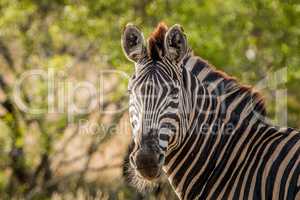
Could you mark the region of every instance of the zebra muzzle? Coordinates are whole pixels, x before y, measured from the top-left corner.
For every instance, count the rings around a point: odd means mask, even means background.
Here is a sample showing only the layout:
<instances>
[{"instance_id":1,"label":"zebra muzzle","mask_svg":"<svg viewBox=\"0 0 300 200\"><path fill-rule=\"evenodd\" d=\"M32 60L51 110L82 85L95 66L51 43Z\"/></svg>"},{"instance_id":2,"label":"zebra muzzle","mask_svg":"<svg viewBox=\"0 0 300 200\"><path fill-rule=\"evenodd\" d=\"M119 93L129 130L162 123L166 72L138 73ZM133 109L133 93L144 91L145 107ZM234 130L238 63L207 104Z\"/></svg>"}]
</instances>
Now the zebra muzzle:
<instances>
[{"instance_id":1,"label":"zebra muzzle","mask_svg":"<svg viewBox=\"0 0 300 200\"><path fill-rule=\"evenodd\" d=\"M135 158L136 170L138 171L139 175L146 179L151 180L153 180L159 177L161 173L160 156L159 154L151 152L147 152L139 151L141 152L137 152L136 159Z\"/></svg>"}]
</instances>

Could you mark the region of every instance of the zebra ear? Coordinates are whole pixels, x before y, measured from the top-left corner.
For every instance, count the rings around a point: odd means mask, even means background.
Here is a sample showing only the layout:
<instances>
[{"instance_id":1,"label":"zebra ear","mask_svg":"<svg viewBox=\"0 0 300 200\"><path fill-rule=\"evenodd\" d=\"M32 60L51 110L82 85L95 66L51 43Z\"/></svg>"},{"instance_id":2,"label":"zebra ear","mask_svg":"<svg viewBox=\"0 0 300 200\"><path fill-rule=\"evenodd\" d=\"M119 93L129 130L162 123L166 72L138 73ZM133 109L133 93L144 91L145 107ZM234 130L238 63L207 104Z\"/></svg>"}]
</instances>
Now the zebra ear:
<instances>
[{"instance_id":1,"label":"zebra ear","mask_svg":"<svg viewBox=\"0 0 300 200\"><path fill-rule=\"evenodd\" d=\"M183 58L187 51L187 43L186 36L183 29L180 25L176 24L170 28L166 34L164 44L165 42L165 51L167 56L170 59L175 61L178 62Z\"/></svg>"},{"instance_id":2,"label":"zebra ear","mask_svg":"<svg viewBox=\"0 0 300 200\"><path fill-rule=\"evenodd\" d=\"M137 62L144 54L146 49L145 47L145 43L143 35L141 32L137 27L132 24L127 24L123 32L122 38L121 39L121 43L124 53L130 61Z\"/></svg>"}]
</instances>

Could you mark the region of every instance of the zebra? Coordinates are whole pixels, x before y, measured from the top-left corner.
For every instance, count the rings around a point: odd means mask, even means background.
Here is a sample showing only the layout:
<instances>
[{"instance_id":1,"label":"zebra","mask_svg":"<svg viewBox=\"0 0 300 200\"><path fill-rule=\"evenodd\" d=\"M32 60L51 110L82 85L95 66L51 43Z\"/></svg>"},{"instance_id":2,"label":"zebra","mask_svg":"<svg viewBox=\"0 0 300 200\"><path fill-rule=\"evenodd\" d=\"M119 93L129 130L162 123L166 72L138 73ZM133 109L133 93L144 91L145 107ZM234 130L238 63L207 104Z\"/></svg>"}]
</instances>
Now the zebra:
<instances>
[{"instance_id":1,"label":"zebra","mask_svg":"<svg viewBox=\"0 0 300 200\"><path fill-rule=\"evenodd\" d=\"M126 57L135 64L135 70L128 83L129 101L129 118L132 129L132 139L133 147L129 157L130 168L133 181L141 189L159 179L162 175L166 175L172 187L180 199L300 199L300 132L294 129L275 126L267 120L264 99L254 88L242 84L222 71L219 71L205 60L193 54L187 43L187 38L181 25L176 24L169 28L163 23L159 23L146 42L142 33L138 27L132 24L127 24L123 31L121 39L121 46Z\"/></svg>"}]
</instances>

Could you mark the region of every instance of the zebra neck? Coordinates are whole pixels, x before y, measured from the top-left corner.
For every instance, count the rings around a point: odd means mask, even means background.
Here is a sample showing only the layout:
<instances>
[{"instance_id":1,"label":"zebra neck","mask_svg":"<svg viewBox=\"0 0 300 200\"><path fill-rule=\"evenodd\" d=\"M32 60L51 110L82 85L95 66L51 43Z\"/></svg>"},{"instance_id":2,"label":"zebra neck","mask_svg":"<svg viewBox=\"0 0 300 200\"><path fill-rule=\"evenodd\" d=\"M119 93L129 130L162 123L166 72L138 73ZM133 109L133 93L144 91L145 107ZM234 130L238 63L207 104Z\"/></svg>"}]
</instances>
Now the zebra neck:
<instances>
[{"instance_id":1,"label":"zebra neck","mask_svg":"<svg viewBox=\"0 0 300 200\"><path fill-rule=\"evenodd\" d=\"M225 171L230 174L230 173L238 170L235 163L239 160L245 160L246 158L248 149L255 144L254 142L263 137L265 133L277 132L276 128L265 123L252 115L254 113L242 114L238 117L232 113L228 113L228 121L218 124L214 114L213 115L206 117L206 122L194 120L200 124L194 128L189 130L179 148L177 148L167 153L164 169L173 188L181 199L194 199L196 197L190 198L189 195L196 195L205 194L207 189L211 188L221 177L223 172ZM213 119L211 125L207 122L211 119ZM203 128L206 123L208 123L207 128Z\"/></svg>"},{"instance_id":2,"label":"zebra neck","mask_svg":"<svg viewBox=\"0 0 300 200\"><path fill-rule=\"evenodd\" d=\"M205 90L211 98L218 99L224 103L222 109L226 109L226 103L232 99L240 96L244 96L250 101L244 102L243 107L248 107L252 110L263 116L267 115L266 114L265 107L262 96L253 88L242 84L238 82L235 78L228 76L225 72L217 70L210 64L208 62L197 56L187 56L183 62L184 68L187 72L190 77L185 79L190 79L191 85L187 86L186 90L193 90L196 84L202 86L204 88L201 90Z\"/></svg>"},{"instance_id":3,"label":"zebra neck","mask_svg":"<svg viewBox=\"0 0 300 200\"><path fill-rule=\"evenodd\" d=\"M260 98L250 89L240 85L234 79L229 78L213 69L201 59L193 56L191 60L187 60L185 70L183 70L184 88L186 95L186 99L183 99L188 125L180 132L182 140L178 141L178 147L167 152L164 169L172 185L179 196L185 197L186 192L202 189L209 183L212 184L213 180L212 178L216 178L221 172L226 163L237 157L243 159L244 154L237 154L244 151L242 150L251 144L251 138L262 135L260 130L276 129L264 122L264 107ZM195 190L195 183L197 186Z\"/></svg>"},{"instance_id":4,"label":"zebra neck","mask_svg":"<svg viewBox=\"0 0 300 200\"><path fill-rule=\"evenodd\" d=\"M173 188L181 199L200 199L198 195L207 196L210 188L212 188L222 177L225 181L224 174L226 171L226 173L230 178L233 172L239 171L237 163L241 161L246 160L249 155L249 149L252 149L254 145L259 145L261 140L265 140L278 132L279 129L267 124L248 115L237 123L234 131L230 134L190 134L185 140L181 147L169 153L166 158L166 163L164 169Z\"/></svg>"}]
</instances>

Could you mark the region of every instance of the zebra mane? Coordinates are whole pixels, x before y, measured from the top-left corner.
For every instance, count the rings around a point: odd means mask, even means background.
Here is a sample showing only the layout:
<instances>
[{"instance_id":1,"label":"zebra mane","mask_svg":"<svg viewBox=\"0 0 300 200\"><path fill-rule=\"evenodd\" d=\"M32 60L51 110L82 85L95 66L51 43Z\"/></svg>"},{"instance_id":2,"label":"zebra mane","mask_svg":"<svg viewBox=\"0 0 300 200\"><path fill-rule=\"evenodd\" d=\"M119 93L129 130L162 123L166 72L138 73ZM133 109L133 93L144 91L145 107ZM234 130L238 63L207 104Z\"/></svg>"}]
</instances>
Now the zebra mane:
<instances>
[{"instance_id":1,"label":"zebra mane","mask_svg":"<svg viewBox=\"0 0 300 200\"><path fill-rule=\"evenodd\" d=\"M264 99L262 95L252 87L247 85L242 84L235 78L228 75L224 72L216 69L213 65L210 64L205 60L197 56L194 56L192 51L189 47L183 60L183 62L186 68L195 76L202 82L206 84L210 87L217 84L220 80L222 83L226 90L221 90L223 94L230 93L234 91L238 91L238 94L245 94L250 97L253 101L248 104L255 103L257 106L257 112L264 116L266 115L266 111L265 106ZM157 26L155 30L151 33L148 39L148 44L147 53L150 58L155 61L160 60L165 55L164 48L164 39L168 29L167 25L163 22L160 22Z\"/></svg>"},{"instance_id":2,"label":"zebra mane","mask_svg":"<svg viewBox=\"0 0 300 200\"><path fill-rule=\"evenodd\" d=\"M184 59L184 65L190 73L197 77L198 80L207 85L210 89L214 88L214 90L219 89L223 95L229 94L235 92L240 95L245 94L250 97L251 97L252 101L248 104L254 103L257 107L255 111L262 115L262 116L266 116L266 110L264 97L253 87L249 85L245 85L240 83L237 79L233 77L228 75L223 71L218 70L212 65L208 62L200 57L196 56L194 57L192 53ZM222 88L218 88L221 84L219 83L223 83Z\"/></svg>"},{"instance_id":3,"label":"zebra mane","mask_svg":"<svg viewBox=\"0 0 300 200\"><path fill-rule=\"evenodd\" d=\"M160 60L163 55L165 54L164 49L164 40L166 33L168 29L167 25L163 22L160 22L157 26L155 30L151 33L148 39L148 47L147 52L149 57L154 60Z\"/></svg>"}]
</instances>

